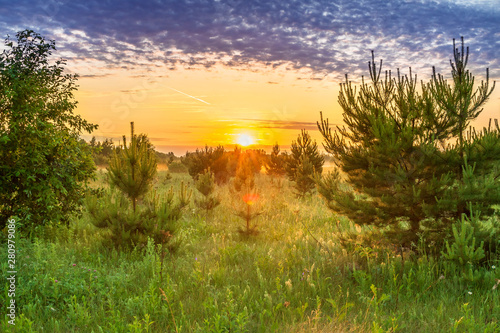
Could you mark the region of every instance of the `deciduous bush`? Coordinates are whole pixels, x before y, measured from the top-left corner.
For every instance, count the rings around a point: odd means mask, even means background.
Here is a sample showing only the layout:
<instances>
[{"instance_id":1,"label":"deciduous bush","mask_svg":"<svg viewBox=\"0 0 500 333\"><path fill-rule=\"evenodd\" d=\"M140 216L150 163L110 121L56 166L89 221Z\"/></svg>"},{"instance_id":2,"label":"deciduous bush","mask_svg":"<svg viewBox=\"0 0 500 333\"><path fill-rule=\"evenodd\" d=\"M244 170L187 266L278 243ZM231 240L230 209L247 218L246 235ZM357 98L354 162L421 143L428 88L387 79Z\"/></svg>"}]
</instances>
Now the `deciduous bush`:
<instances>
[{"instance_id":1,"label":"deciduous bush","mask_svg":"<svg viewBox=\"0 0 500 333\"><path fill-rule=\"evenodd\" d=\"M0 230L4 227L10 216L17 216L19 220L19 227L34 227L52 222L67 222L71 214L80 209L86 188L86 182L93 177L95 170L90 148L79 137L84 132L90 133L98 127L88 122L73 113L77 103L74 99L73 93L77 88L76 81L78 76L64 73L65 60L50 61L51 55L55 48L55 41L46 41L44 37L30 30L24 30L16 34L17 41L6 38L5 49L0 56Z\"/></svg>"}]
</instances>

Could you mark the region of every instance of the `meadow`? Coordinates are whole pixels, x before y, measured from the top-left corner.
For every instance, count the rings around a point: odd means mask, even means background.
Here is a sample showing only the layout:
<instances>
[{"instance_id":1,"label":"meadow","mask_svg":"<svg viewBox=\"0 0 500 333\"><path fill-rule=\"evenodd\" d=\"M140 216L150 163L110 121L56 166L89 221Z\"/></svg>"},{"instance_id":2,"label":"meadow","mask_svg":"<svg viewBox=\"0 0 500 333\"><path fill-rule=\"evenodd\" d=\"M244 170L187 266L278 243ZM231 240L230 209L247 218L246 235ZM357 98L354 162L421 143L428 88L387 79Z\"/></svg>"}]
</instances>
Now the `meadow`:
<instances>
[{"instance_id":1,"label":"meadow","mask_svg":"<svg viewBox=\"0 0 500 333\"><path fill-rule=\"evenodd\" d=\"M260 197L252 208L263 212L256 220L260 233L255 236L244 236L236 231L246 223L234 213L243 200L231 190L229 185L218 187L216 193L222 199L221 204L208 214L194 205L192 200L177 223L175 238L181 244L176 252L162 256L159 248L150 241L147 245L130 251L120 251L105 245L105 231L93 227L88 213L73 219L68 227L47 227L29 239L17 238L17 264L19 268L16 294L17 312L16 325L11 327L3 317L0 331L8 332L500 332L500 263L494 260L472 268L469 272L437 256L443 249L429 248L416 244L418 252L375 244L369 247L357 242L341 245L340 237L349 234L361 236L369 230L355 225L345 218L332 213L317 193L300 200L294 196L291 184L284 179L281 184L260 173L255 180ZM159 170L153 189L160 195L172 186L177 190L183 182L193 189L193 197L199 196L188 173L172 173L170 180L166 170ZM94 186L105 186L105 171L100 170ZM7 299L7 281L0 284L2 299ZM2 241L0 256L6 258L8 249ZM1 260L2 271L7 271L6 260Z\"/></svg>"}]
</instances>

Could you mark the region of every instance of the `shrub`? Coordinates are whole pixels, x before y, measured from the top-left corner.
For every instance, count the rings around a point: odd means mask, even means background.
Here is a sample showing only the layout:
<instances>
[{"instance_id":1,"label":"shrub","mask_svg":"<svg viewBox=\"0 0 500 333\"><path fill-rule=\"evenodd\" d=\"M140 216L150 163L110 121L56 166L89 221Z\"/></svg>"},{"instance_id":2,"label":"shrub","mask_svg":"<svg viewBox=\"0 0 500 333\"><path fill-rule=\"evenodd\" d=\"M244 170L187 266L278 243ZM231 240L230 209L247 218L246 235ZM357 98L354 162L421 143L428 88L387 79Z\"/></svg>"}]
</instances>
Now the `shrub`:
<instances>
[{"instance_id":1,"label":"shrub","mask_svg":"<svg viewBox=\"0 0 500 333\"><path fill-rule=\"evenodd\" d=\"M51 52L56 49L54 40L47 42L44 37L29 29L16 33L17 42L6 39L6 48L0 55L0 213L0 230L5 226L10 216L17 216L25 227L30 228L50 223L67 222L71 214L80 209L88 180L93 177L95 170L90 148L79 137L84 132L90 133L98 127L89 123L73 113L77 103L74 99L73 93L76 89L76 75L64 74L65 60L57 60L51 65Z\"/></svg>"},{"instance_id":2,"label":"shrub","mask_svg":"<svg viewBox=\"0 0 500 333\"><path fill-rule=\"evenodd\" d=\"M99 166L105 166L109 165L109 161L115 149L112 138L111 140L106 138L104 142L97 141L95 137L92 137L91 141L88 144L92 150L93 154L94 163Z\"/></svg>"}]
</instances>

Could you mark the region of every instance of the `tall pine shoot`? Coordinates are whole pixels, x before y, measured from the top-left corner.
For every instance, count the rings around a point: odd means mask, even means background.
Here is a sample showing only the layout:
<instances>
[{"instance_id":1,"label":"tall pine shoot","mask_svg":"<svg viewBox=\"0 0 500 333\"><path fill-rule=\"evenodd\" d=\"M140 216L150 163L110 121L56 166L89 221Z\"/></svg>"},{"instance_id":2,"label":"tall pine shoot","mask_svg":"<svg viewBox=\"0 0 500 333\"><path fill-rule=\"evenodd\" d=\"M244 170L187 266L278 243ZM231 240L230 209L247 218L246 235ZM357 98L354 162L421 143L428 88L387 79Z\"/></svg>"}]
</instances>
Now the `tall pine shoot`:
<instances>
[{"instance_id":1,"label":"tall pine shoot","mask_svg":"<svg viewBox=\"0 0 500 333\"><path fill-rule=\"evenodd\" d=\"M131 143L127 146L126 136L123 136L123 147L119 152L114 154L112 158L108 169L109 173L109 181L124 193L130 200L132 204L134 213L136 209L137 200L146 194L150 188L157 171L157 163L154 150L145 136L138 136L134 134L134 123L131 121Z\"/></svg>"}]
</instances>

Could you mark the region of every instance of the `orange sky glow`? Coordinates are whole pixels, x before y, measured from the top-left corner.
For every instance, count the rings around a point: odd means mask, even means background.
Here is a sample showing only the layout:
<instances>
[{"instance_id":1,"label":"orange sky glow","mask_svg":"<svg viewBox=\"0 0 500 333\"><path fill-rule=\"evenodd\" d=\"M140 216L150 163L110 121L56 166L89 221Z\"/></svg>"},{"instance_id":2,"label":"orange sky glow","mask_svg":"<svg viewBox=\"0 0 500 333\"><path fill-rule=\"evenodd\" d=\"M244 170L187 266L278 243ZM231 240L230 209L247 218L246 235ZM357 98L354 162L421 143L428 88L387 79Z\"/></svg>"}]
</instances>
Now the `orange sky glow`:
<instances>
[{"instance_id":1,"label":"orange sky glow","mask_svg":"<svg viewBox=\"0 0 500 333\"><path fill-rule=\"evenodd\" d=\"M128 134L130 121L135 121L137 132L146 133L157 149L164 152L172 151L177 155L183 155L187 150L191 151L206 145L213 146L222 145L231 150L237 144L268 150L277 142L286 150L304 127L321 146L322 139L316 127L320 111L329 118L331 124L342 124L342 110L338 104L339 82L326 77L318 81L311 73L276 70L235 70L220 66L209 70L201 69L190 70L179 68L175 70L161 69L151 72L110 71L106 76L84 77L79 78L79 89L74 96L79 102L77 110L85 119L99 125L99 129L93 133L98 139L111 138L117 143L123 134ZM485 110L474 124L479 127L486 126L490 118L500 118L500 89L496 89L485 106ZM253 141L241 140L242 135Z\"/></svg>"},{"instance_id":2,"label":"orange sky glow","mask_svg":"<svg viewBox=\"0 0 500 333\"><path fill-rule=\"evenodd\" d=\"M230 149L236 144L246 143L247 147L268 149L277 142L286 148L297 136L302 128L306 128L319 143L321 138L316 126L320 111L324 112L335 125L342 122L341 110L336 100L339 89L338 83L325 80L314 80L310 73L291 73L279 70L254 72L245 70L236 70L221 67L209 70L198 69L190 70L183 69L159 71L152 73L130 73L117 71L106 76L84 77L79 78L79 89L74 96L79 102L77 110L85 119L99 125L99 129L92 133L97 139L112 138L116 141L124 134L128 134L130 122L134 120L137 132L146 133L159 151L173 151L178 155L205 145L214 146L221 144ZM242 136L251 138L253 142L241 141Z\"/></svg>"}]
</instances>

